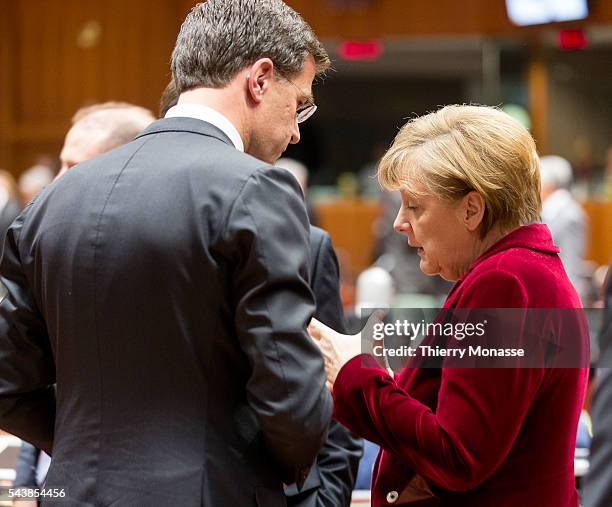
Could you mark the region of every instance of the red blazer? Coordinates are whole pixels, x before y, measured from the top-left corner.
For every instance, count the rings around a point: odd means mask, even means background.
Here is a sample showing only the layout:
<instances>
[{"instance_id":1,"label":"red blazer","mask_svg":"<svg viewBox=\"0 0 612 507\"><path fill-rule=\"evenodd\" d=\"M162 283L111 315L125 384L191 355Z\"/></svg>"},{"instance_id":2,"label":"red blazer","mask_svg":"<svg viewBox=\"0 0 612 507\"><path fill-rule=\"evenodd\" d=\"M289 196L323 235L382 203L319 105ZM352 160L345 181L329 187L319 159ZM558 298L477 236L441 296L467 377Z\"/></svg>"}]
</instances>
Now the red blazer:
<instances>
[{"instance_id":1,"label":"red blazer","mask_svg":"<svg viewBox=\"0 0 612 507\"><path fill-rule=\"evenodd\" d=\"M340 371L334 386L335 417L352 431L380 445L381 449L373 471L372 506L403 505L426 505L484 507L578 507L574 473L574 455L577 424L584 398L588 370L583 369L441 369L405 368L394 378L378 366L373 357L363 355L352 359ZM445 303L445 308L581 308L581 303L565 272L547 227L539 223L519 228L503 238L478 258L452 288ZM417 503L403 502L406 487L415 475L438 496L438 500ZM588 344L588 335L576 337Z\"/></svg>"}]
</instances>

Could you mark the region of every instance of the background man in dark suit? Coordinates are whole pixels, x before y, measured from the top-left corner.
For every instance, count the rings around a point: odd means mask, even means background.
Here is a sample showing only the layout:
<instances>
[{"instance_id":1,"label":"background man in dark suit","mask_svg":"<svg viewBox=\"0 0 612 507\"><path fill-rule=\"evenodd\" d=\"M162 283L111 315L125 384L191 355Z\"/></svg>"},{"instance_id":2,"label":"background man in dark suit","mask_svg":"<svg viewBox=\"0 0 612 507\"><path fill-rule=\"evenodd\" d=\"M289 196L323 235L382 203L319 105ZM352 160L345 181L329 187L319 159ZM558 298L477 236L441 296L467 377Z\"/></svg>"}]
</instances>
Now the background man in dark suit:
<instances>
[{"instance_id":1,"label":"background man in dark suit","mask_svg":"<svg viewBox=\"0 0 612 507\"><path fill-rule=\"evenodd\" d=\"M363 448L362 440L351 434L349 430L336 421L332 419L326 441L321 449L305 483L303 488L300 492L295 483L285 487L289 507L338 507L350 505L351 495L356 479ZM325 322L336 323L346 334L346 325L342 303L340 297L338 262L328 232L310 225L311 287L314 293L316 305L315 318ZM308 173L307 168L298 162L291 159L284 158L277 161L276 166L285 168L295 177L306 197Z\"/></svg>"},{"instance_id":2,"label":"background man in dark suit","mask_svg":"<svg viewBox=\"0 0 612 507\"><path fill-rule=\"evenodd\" d=\"M44 190L11 226L0 270L9 293L0 306L0 426L54 454L45 486L65 489L68 505L188 505L285 506L282 481L303 483L325 436L331 414L331 398L325 386L322 358L304 330L315 308L308 284L308 223L297 182L285 172L261 162L274 162L290 142L299 142L299 123L315 111L311 89L313 78L330 64L325 52L304 20L279 0L212 0L196 6L183 25L173 55L173 75L181 98L175 109L132 142L73 169ZM52 386L57 380L57 406Z\"/></svg>"},{"instance_id":3,"label":"background man in dark suit","mask_svg":"<svg viewBox=\"0 0 612 507\"><path fill-rule=\"evenodd\" d=\"M583 506L588 507L609 507L612 503L612 264L608 269L607 281L604 297L605 301L604 322L600 334L600 357L599 361L600 369L596 380L597 386L593 401L591 412L592 416L593 438L591 442L590 468L584 487L584 499Z\"/></svg>"},{"instance_id":4,"label":"background man in dark suit","mask_svg":"<svg viewBox=\"0 0 612 507\"><path fill-rule=\"evenodd\" d=\"M295 483L285 487L288 507L336 507L349 506L362 451L362 441L351 434L347 428L332 419L326 441L318 454L315 462L301 490L300 491ZM339 271L337 259L328 233L311 225L310 230L310 253L311 287L315 296L316 305L315 318L323 322L336 323L340 329L346 329L342 305L339 294Z\"/></svg>"}]
</instances>

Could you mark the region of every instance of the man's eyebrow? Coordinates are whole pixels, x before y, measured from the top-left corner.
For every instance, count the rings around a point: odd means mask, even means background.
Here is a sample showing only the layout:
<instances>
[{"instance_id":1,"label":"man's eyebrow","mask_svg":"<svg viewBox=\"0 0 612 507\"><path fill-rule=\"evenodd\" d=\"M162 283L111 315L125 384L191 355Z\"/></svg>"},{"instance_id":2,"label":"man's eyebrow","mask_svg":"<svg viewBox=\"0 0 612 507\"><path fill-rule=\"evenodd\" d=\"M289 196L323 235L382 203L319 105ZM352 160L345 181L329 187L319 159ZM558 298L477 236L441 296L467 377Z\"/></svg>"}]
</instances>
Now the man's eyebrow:
<instances>
[{"instance_id":1,"label":"man's eyebrow","mask_svg":"<svg viewBox=\"0 0 612 507\"><path fill-rule=\"evenodd\" d=\"M304 94L303 99L302 97L302 102L306 104L313 104L315 103L313 94L311 93L307 93L309 94Z\"/></svg>"}]
</instances>

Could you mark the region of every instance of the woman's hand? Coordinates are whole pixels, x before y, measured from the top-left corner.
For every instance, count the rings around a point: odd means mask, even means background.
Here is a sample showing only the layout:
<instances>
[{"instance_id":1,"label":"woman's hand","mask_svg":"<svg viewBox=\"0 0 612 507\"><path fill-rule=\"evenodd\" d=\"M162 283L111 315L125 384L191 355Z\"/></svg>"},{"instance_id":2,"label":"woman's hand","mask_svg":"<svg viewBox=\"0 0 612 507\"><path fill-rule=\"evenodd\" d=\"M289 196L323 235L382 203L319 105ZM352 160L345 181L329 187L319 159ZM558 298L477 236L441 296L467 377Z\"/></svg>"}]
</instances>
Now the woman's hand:
<instances>
[{"instance_id":1,"label":"woman's hand","mask_svg":"<svg viewBox=\"0 0 612 507\"><path fill-rule=\"evenodd\" d=\"M338 373L344 364L354 357L361 353L361 347L360 334L352 335L346 335L339 333L317 320L313 318L308 327L308 332L318 346L321 350L328 379L327 384L330 390L332 390Z\"/></svg>"}]
</instances>

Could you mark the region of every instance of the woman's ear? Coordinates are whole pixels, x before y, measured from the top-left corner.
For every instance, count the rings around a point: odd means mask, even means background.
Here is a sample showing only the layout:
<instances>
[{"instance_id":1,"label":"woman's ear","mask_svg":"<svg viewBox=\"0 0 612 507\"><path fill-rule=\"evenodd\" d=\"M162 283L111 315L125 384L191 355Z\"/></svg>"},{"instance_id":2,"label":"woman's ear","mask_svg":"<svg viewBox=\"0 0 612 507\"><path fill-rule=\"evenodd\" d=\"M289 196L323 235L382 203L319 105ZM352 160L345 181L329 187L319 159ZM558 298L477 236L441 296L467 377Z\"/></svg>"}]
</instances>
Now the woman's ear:
<instances>
[{"instance_id":1,"label":"woman's ear","mask_svg":"<svg viewBox=\"0 0 612 507\"><path fill-rule=\"evenodd\" d=\"M477 191L471 191L463 197L460 208L461 220L469 231L476 231L482 222L485 212L486 204L482 196Z\"/></svg>"},{"instance_id":2,"label":"woman's ear","mask_svg":"<svg viewBox=\"0 0 612 507\"><path fill-rule=\"evenodd\" d=\"M254 102L259 103L263 100L264 95L268 89L271 81L274 77L274 65L270 58L259 58L250 68L247 77L247 88L249 96Z\"/></svg>"}]
</instances>

